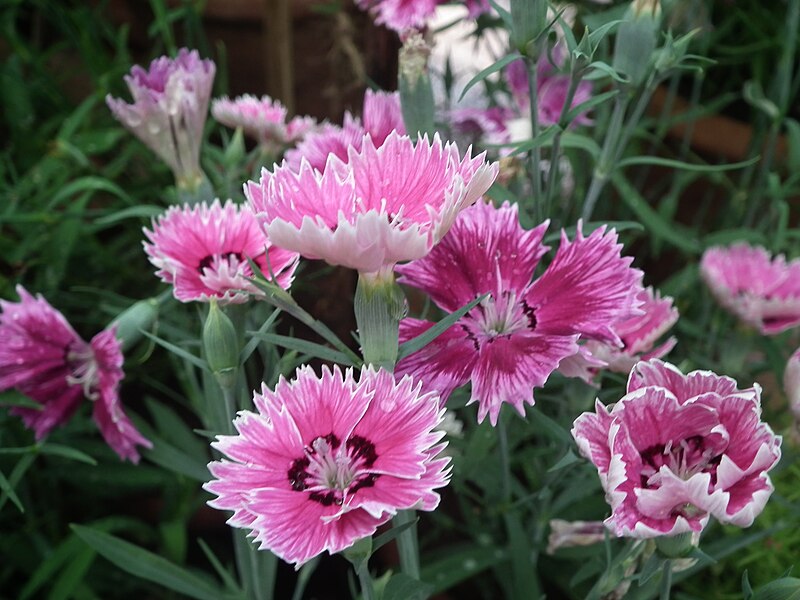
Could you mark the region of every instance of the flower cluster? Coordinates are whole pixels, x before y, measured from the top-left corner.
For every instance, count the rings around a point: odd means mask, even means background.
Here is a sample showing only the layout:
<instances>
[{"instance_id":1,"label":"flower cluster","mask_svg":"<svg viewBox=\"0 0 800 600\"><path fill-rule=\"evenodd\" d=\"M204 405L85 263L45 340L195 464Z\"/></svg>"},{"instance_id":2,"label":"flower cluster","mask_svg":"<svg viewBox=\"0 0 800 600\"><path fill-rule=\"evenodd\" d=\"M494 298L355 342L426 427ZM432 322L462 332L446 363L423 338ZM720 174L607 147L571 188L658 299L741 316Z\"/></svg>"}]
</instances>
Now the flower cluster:
<instances>
[{"instance_id":1,"label":"flower cluster","mask_svg":"<svg viewBox=\"0 0 800 600\"><path fill-rule=\"evenodd\" d=\"M352 370L324 369L320 378L308 367L302 367L292 382L281 379L273 392L264 386L253 398L256 412L241 411L234 422L239 435L218 437L213 446L228 458L208 465L214 479L203 487L218 497L209 503L216 508L233 511L229 525L251 530L256 542L298 567L323 551L335 553L368 536L401 509L435 510L440 498L435 490L446 485L449 478L448 457L437 457L446 444L440 442L444 434L436 429L444 416L436 394L422 393L409 377L396 381L389 372L364 369L356 382Z\"/></svg>"},{"instance_id":2,"label":"flower cluster","mask_svg":"<svg viewBox=\"0 0 800 600\"><path fill-rule=\"evenodd\" d=\"M612 512L606 523L617 535L644 538L702 531L712 515L722 522L747 527L763 509L773 489L767 472L780 460L780 438L761 420L760 387L739 390L734 380L704 371L697 371L684 375L670 364L652 360L640 363L631 371L626 395L609 409L597 402L595 413L583 413L575 422L572 432L582 453L596 466Z\"/></svg>"},{"instance_id":3,"label":"flower cluster","mask_svg":"<svg viewBox=\"0 0 800 600\"><path fill-rule=\"evenodd\" d=\"M136 463L140 458L135 446L151 447L151 443L139 433L122 410L118 392L119 383L124 376L122 371L123 355L114 327L96 334L88 344L75 331L60 312L55 309L42 297L30 295L22 286L18 286L19 303L0 300L0 373L0 391L14 388L39 404L40 408L13 407L10 412L21 417L27 427L33 430L37 439L42 439L56 427L68 421L86 398L93 402L93 417L107 443L122 458Z\"/></svg>"}]
</instances>

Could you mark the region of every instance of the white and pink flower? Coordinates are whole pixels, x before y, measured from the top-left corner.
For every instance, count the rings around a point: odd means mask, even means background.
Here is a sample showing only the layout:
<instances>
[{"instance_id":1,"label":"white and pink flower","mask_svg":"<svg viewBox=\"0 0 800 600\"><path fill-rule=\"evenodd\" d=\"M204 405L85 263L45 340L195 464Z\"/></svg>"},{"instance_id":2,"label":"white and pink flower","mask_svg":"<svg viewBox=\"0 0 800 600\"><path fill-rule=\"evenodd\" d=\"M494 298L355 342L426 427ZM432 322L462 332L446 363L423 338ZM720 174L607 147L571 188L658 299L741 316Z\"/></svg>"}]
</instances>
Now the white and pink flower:
<instances>
[{"instance_id":1,"label":"white and pink flower","mask_svg":"<svg viewBox=\"0 0 800 600\"><path fill-rule=\"evenodd\" d=\"M542 275L531 282L538 261L549 249L541 243L548 223L526 232L518 223L517 206L505 204L500 208L481 202L461 213L447 237L424 258L397 268L402 283L424 290L441 309L451 312L488 293L488 297L433 342L397 363L397 373L411 373L446 399L455 388L472 381L471 403L478 402L478 421L489 415L492 425L496 424L503 403L508 403L524 415L524 403L534 404L533 388L542 386L561 361L579 351L577 340L581 337L618 345L622 343L610 325L618 319L635 313L642 272L629 267L633 259L621 256L616 232L598 229L585 238L579 226L575 239L570 241L564 233L556 256ZM430 328L434 323L408 318L400 322L400 341L411 339Z\"/></svg>"},{"instance_id":2,"label":"white and pink flower","mask_svg":"<svg viewBox=\"0 0 800 600\"><path fill-rule=\"evenodd\" d=\"M787 262L782 254L772 258L764 248L751 246L745 243L737 243L727 248L713 247L706 250L700 262L700 274L720 304L749 325L768 335L776 334L800 324L800 258Z\"/></svg>"},{"instance_id":3,"label":"white and pink flower","mask_svg":"<svg viewBox=\"0 0 800 600\"><path fill-rule=\"evenodd\" d=\"M285 148L296 144L316 128L316 121L310 117L295 116L287 122L287 109L282 103L265 95L260 98L252 95L243 95L232 100L227 97L215 99L212 103L211 112L215 119L224 125L232 128L241 127L245 134L255 139L267 150L275 153L282 152Z\"/></svg>"},{"instance_id":4,"label":"white and pink flower","mask_svg":"<svg viewBox=\"0 0 800 600\"><path fill-rule=\"evenodd\" d=\"M612 513L605 524L619 536L646 538L701 531L712 515L722 522L747 528L763 509L773 489L767 472L779 462L781 439L761 420L760 391L759 385L741 391L734 380L705 371L694 371L685 376L672 365L656 360L638 363L630 373L626 396L609 408L597 402L594 413L584 413L575 421L572 433L583 455L595 464Z\"/></svg>"},{"instance_id":5,"label":"white and pink flower","mask_svg":"<svg viewBox=\"0 0 800 600\"><path fill-rule=\"evenodd\" d=\"M161 57L151 62L148 71L136 65L125 79L133 98L133 103L129 104L108 94L105 100L116 119L138 137L170 167L179 182L190 182L202 177L199 162L199 153L216 66L210 59L201 60L197 51L182 48L175 59Z\"/></svg>"},{"instance_id":6,"label":"white and pink flower","mask_svg":"<svg viewBox=\"0 0 800 600\"><path fill-rule=\"evenodd\" d=\"M156 274L163 281L172 285L175 298L183 302L198 301L206 302L213 298L224 303L244 303L251 296L263 295L248 279L254 277L247 259L254 261L266 276L274 275L274 282L286 290L290 287L299 258L296 253L276 247L265 234L249 207L238 205L229 200L223 205L216 199L210 206L203 203L192 206L171 207L165 214L153 221L152 230L143 229L149 242L144 242L144 249L151 263L159 269Z\"/></svg>"},{"instance_id":7,"label":"white and pink flower","mask_svg":"<svg viewBox=\"0 0 800 600\"><path fill-rule=\"evenodd\" d=\"M68 421L86 398L93 402L93 417L108 445L123 459L138 462L137 444L149 448L153 444L140 434L122 410L118 392L119 383L124 376L121 346L114 328L104 330L93 337L90 343L85 342L75 331L60 312L55 309L41 296L32 297L22 286L17 286L20 302L0 301L0 386L0 392L13 388L41 405L40 409L15 407L10 412L21 417L26 426L34 431L37 440L42 439L56 427Z\"/></svg>"},{"instance_id":8,"label":"white and pink flower","mask_svg":"<svg viewBox=\"0 0 800 600\"><path fill-rule=\"evenodd\" d=\"M255 412L241 411L234 422L239 435L219 436L213 446L227 457L208 466L215 479L203 486L218 497L208 504L218 509L234 511L228 522L231 526L249 529L256 542L298 567L324 551L336 554L372 533L401 509L434 510L440 501L436 490L449 483L449 458L438 456L447 444L440 443L444 433L438 430L444 413L435 394L421 392L408 376L397 382L389 372L365 368L356 383L352 370L324 369L320 378L307 366L299 368L295 381L280 380L274 392L264 387L254 397Z\"/></svg>"},{"instance_id":9,"label":"white and pink flower","mask_svg":"<svg viewBox=\"0 0 800 600\"><path fill-rule=\"evenodd\" d=\"M414 144L409 137L392 132L379 147L365 134L360 152L350 147L347 163L331 154L321 172L304 160L297 172L284 163L272 172L264 169L259 182L248 181L243 190L273 243L312 259L322 259L333 265L342 265L366 274L390 269L397 263L423 257L446 234L459 212L476 201L491 185L497 174L497 164L486 164L484 153L473 158L468 151L463 159L454 143L443 144L436 134L431 142L425 137Z\"/></svg>"}]
</instances>

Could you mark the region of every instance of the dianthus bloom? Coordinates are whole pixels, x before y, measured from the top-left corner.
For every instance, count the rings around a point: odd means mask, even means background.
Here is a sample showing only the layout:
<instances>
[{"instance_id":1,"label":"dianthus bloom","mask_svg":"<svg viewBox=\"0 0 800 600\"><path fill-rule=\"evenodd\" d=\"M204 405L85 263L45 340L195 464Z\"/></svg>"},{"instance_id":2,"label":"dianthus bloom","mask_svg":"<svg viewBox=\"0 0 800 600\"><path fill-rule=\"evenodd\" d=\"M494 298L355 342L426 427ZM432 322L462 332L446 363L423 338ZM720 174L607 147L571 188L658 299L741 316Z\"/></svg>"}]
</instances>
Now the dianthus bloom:
<instances>
[{"instance_id":1,"label":"dianthus bloom","mask_svg":"<svg viewBox=\"0 0 800 600\"><path fill-rule=\"evenodd\" d=\"M0 391L14 388L41 405L40 409L13 407L10 412L21 417L27 427L33 430L38 440L70 419L85 397L93 402L93 417L107 443L123 459L138 463L139 456L135 446L140 445L150 448L152 444L139 433L121 409L118 393L119 382L124 376L122 369L123 355L114 328L104 330L93 337L90 343L86 343L74 330L62 315L40 296L33 297L21 286L17 286L19 303L0 300L0 378Z\"/></svg>"},{"instance_id":2,"label":"dianthus bloom","mask_svg":"<svg viewBox=\"0 0 800 600\"><path fill-rule=\"evenodd\" d=\"M152 231L143 229L150 243L144 242L144 248L151 263L159 269L156 274L165 282L174 285L174 296L182 302L205 301L215 298L225 303L244 303L251 294L257 296L262 293L247 279L253 277L247 258L254 261L266 276L274 275L276 283L286 290L290 286L299 258L296 253L274 246L266 236L249 207L238 205L229 200L223 205L216 199L210 207L203 203L193 206L172 207L152 224Z\"/></svg>"},{"instance_id":3,"label":"dianthus bloom","mask_svg":"<svg viewBox=\"0 0 800 600\"><path fill-rule=\"evenodd\" d=\"M203 487L219 497L208 504L234 513L228 522L231 526L250 529L256 542L297 567L326 550L333 555L372 533L401 509L435 510L440 498L435 489L445 486L449 478L448 457L436 457L447 444L439 443L445 433L436 430L444 417L436 394L421 393L408 376L397 382L389 372L365 368L356 383L352 370L324 369L320 378L307 366L299 368L295 381L280 380L273 393L263 385L261 394L254 394L255 412L241 411L234 422L239 435L219 436L213 446L228 458L208 465L214 479Z\"/></svg>"},{"instance_id":4,"label":"dianthus bloom","mask_svg":"<svg viewBox=\"0 0 800 600\"><path fill-rule=\"evenodd\" d=\"M426 291L437 305L449 313L488 293L488 297L433 342L397 363L397 373L410 373L446 398L454 389L472 380L471 403L478 402L478 421L488 415L495 426L503 403L508 403L524 415L524 403L533 404L533 388L542 386L561 361L578 352L577 338L594 339L617 345L621 342L609 324L636 311L636 295L640 287L641 272L630 267L632 259L621 256L616 233L601 227L585 238L579 226L574 240L570 241L563 232L559 251L543 275L530 282L539 260L549 249L541 243L548 223L526 232L518 223L517 206L505 204L499 209L481 202L461 213L447 237L424 258L397 268L402 277L397 281ZM407 318L400 323L400 337L403 342L425 332L434 323Z\"/></svg>"},{"instance_id":5,"label":"dianthus bloom","mask_svg":"<svg viewBox=\"0 0 800 600\"><path fill-rule=\"evenodd\" d=\"M265 95L260 98L250 95L243 95L232 100L226 97L213 100L211 111L217 121L231 128L242 127L244 133L256 139L268 151L278 153L287 146L294 145L315 128L316 124L314 118L297 116L287 122L287 109L280 102Z\"/></svg>"},{"instance_id":6,"label":"dianthus bloom","mask_svg":"<svg viewBox=\"0 0 800 600\"><path fill-rule=\"evenodd\" d=\"M161 57L152 61L147 71L136 65L125 79L133 98L132 105L108 95L106 101L116 119L138 137L169 165L180 185L196 185L196 181L203 177L199 164L199 153L216 65L210 60L201 60L197 52L182 48L175 59Z\"/></svg>"},{"instance_id":7,"label":"dianthus bloom","mask_svg":"<svg viewBox=\"0 0 800 600\"><path fill-rule=\"evenodd\" d=\"M356 5L365 10L369 10L374 15L376 23L398 32L402 32L408 29L419 29L424 28L428 19L433 16L437 6L449 2L449 0L356 0ZM488 0L464 0L463 4L467 7L469 18L475 18L491 9Z\"/></svg>"},{"instance_id":8,"label":"dianthus bloom","mask_svg":"<svg viewBox=\"0 0 800 600\"><path fill-rule=\"evenodd\" d=\"M746 323L756 328L763 334L776 334L800 324L800 258L787 262L782 254L772 258L764 248L752 247L745 243L737 243L727 248L715 247L706 250L700 262L700 273L719 303Z\"/></svg>"},{"instance_id":9,"label":"dianthus bloom","mask_svg":"<svg viewBox=\"0 0 800 600\"><path fill-rule=\"evenodd\" d=\"M345 114L343 126L328 124L322 126L319 130L309 134L296 148L289 150L286 154L286 163L297 171L305 159L314 169L324 170L329 155L333 154L343 161L347 161L349 148L360 151L366 134L376 147L382 145L390 133L394 131L401 135L406 133L402 115L398 92L386 92L367 90L365 94L361 119L354 117L348 110Z\"/></svg>"},{"instance_id":10,"label":"dianthus bloom","mask_svg":"<svg viewBox=\"0 0 800 600\"><path fill-rule=\"evenodd\" d=\"M362 150L349 149L347 163L332 154L321 172L304 161L297 173L284 163L271 172L264 169L259 183L250 181L245 184L245 195L265 226L269 238L277 245L298 252L309 259L323 259L331 264L349 267L364 273L375 273L393 267L396 263L421 258L445 235L459 212L476 201L490 186L497 174L497 165L485 163L484 154L472 158L468 151L462 159L455 144L443 144L436 134L431 142L424 136L414 145L410 138L392 132L378 148L368 136L364 136Z\"/></svg>"},{"instance_id":11,"label":"dianthus bloom","mask_svg":"<svg viewBox=\"0 0 800 600\"><path fill-rule=\"evenodd\" d=\"M589 383L600 368L606 368L611 371L627 374L638 361L664 357L676 344L676 338L670 337L660 345L655 346L657 340L677 321L679 315L671 297L662 297L651 286L640 292L638 296L640 314L627 317L613 324L612 328L623 343L620 347L593 340L588 340L579 353L563 362L559 367L559 371L566 376L581 377Z\"/></svg>"},{"instance_id":12,"label":"dianthus bloom","mask_svg":"<svg viewBox=\"0 0 800 600\"><path fill-rule=\"evenodd\" d=\"M575 421L572 433L581 451L598 469L602 486L613 512L605 524L619 536L646 538L702 531L712 514L721 522L747 528L763 509L773 489L767 472L780 460L780 438L761 420L760 387L739 390L734 380L705 371L694 371L685 376L672 365L656 360L637 364L630 374L626 395L610 409L597 402L594 413L584 413Z\"/></svg>"}]
</instances>

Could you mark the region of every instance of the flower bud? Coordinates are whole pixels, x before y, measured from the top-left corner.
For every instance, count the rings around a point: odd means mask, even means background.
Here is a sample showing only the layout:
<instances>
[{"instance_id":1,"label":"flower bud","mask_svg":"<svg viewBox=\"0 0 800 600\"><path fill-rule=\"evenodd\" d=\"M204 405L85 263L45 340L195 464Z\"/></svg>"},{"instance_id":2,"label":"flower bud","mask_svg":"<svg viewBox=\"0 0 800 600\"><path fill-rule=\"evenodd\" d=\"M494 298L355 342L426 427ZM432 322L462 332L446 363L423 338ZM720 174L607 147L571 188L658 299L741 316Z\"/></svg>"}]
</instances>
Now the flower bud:
<instances>
[{"instance_id":1,"label":"flower bud","mask_svg":"<svg viewBox=\"0 0 800 600\"><path fill-rule=\"evenodd\" d=\"M212 300L209 306L209 312L203 328L203 342L206 360L217 381L221 387L230 389L234 386L236 375L239 365L239 357L240 351L238 338L235 327L230 319L219 307L216 301Z\"/></svg>"},{"instance_id":2,"label":"flower bud","mask_svg":"<svg viewBox=\"0 0 800 600\"><path fill-rule=\"evenodd\" d=\"M637 85L644 80L651 68L651 61L656 45L656 41L661 19L661 13L660 0L634 0L626 12L624 22L620 24L617 34L613 60L613 68L623 75L627 76L632 84Z\"/></svg>"},{"instance_id":3,"label":"flower bud","mask_svg":"<svg viewBox=\"0 0 800 600\"><path fill-rule=\"evenodd\" d=\"M435 132L434 119L434 101L432 87L427 65L430 54L431 48L419 32L414 31L407 36L399 53L399 64L398 85L400 94L402 115L407 132L412 138L418 134L426 134L431 135Z\"/></svg>"},{"instance_id":4,"label":"flower bud","mask_svg":"<svg viewBox=\"0 0 800 600\"><path fill-rule=\"evenodd\" d=\"M108 328L116 327L116 336L121 342L121 346L123 353L128 351L143 337L141 332L152 328L158 316L158 300L154 298L149 298L135 303L126 309L121 313L109 324Z\"/></svg>"},{"instance_id":5,"label":"flower bud","mask_svg":"<svg viewBox=\"0 0 800 600\"><path fill-rule=\"evenodd\" d=\"M687 532L671 536L660 536L655 539L657 549L664 557L672 559L685 557L699 544L699 535L692 532Z\"/></svg>"},{"instance_id":6,"label":"flower bud","mask_svg":"<svg viewBox=\"0 0 800 600\"><path fill-rule=\"evenodd\" d=\"M539 37L547 26L547 2L543 0L510 0L510 11L513 25L511 33L512 44L523 54L529 55L531 43ZM530 57L536 59L535 55Z\"/></svg>"},{"instance_id":7,"label":"flower bud","mask_svg":"<svg viewBox=\"0 0 800 600\"><path fill-rule=\"evenodd\" d=\"M793 577L784 577L771 582L757 589L751 597L751 600L780 600L784 599L797 598L800 591L800 579Z\"/></svg>"}]
</instances>

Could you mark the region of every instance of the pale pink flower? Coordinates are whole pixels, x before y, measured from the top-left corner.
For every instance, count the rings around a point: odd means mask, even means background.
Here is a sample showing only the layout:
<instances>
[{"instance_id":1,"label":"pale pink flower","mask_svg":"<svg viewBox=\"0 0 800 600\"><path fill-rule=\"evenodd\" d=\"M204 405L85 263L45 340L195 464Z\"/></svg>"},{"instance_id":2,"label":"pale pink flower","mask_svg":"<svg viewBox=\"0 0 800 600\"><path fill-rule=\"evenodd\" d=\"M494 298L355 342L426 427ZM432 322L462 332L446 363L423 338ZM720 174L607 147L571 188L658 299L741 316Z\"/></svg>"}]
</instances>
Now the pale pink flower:
<instances>
[{"instance_id":1,"label":"pale pink flower","mask_svg":"<svg viewBox=\"0 0 800 600\"><path fill-rule=\"evenodd\" d=\"M467 107L454 109L447 113L446 118L449 122L452 132L457 136L459 140L464 139L470 143L499 144L505 144L509 142L511 137L508 127L508 123L512 116L511 111L502 107L476 108Z\"/></svg>"},{"instance_id":2,"label":"pale pink flower","mask_svg":"<svg viewBox=\"0 0 800 600\"><path fill-rule=\"evenodd\" d=\"M263 295L248 279L254 277L247 258L255 262L267 277L274 275L275 282L286 290L290 286L299 258L296 253L277 247L268 239L249 207L238 205L229 200L223 205L217 199L209 206L204 203L192 206L174 206L152 223L152 230L143 230L149 242L142 243L151 263L159 269L156 274L163 281L174 286L173 294L181 302L218 300L224 303L244 303L251 296Z\"/></svg>"},{"instance_id":3,"label":"pale pink flower","mask_svg":"<svg viewBox=\"0 0 800 600\"><path fill-rule=\"evenodd\" d=\"M397 373L411 373L446 399L455 388L472 381L471 403L478 402L478 421L488 415L495 426L503 403L509 403L524 416L524 403L534 404L533 388L542 386L562 360L578 352L577 338L596 339L618 345L620 341L610 324L636 310L636 294L640 288L641 272L630 267L632 258L621 257L616 232L599 228L585 238L579 225L575 239L571 241L563 234L557 255L541 276L530 282L538 262L548 249L542 243L548 222L526 232L518 223L517 206L505 204L499 209L481 202L462 213L446 238L424 258L397 268L402 277L397 281L424 290L439 307L450 313L488 292L489 296L429 345L398 362ZM433 323L407 318L400 323L401 342L412 338L431 327Z\"/></svg>"},{"instance_id":4,"label":"pale pink flower","mask_svg":"<svg viewBox=\"0 0 800 600\"><path fill-rule=\"evenodd\" d=\"M790 402L790 407L796 419L800 420L800 349L798 349L791 356L785 368L783 381L785 393Z\"/></svg>"},{"instance_id":5,"label":"pale pink flower","mask_svg":"<svg viewBox=\"0 0 800 600\"><path fill-rule=\"evenodd\" d=\"M425 27L427 21L434 13L437 5L441 3L440 0L356 0L356 5L363 10L369 10L375 18L375 23L385 26L390 29L400 32L410 29L420 29Z\"/></svg>"},{"instance_id":6,"label":"pale pink flower","mask_svg":"<svg viewBox=\"0 0 800 600\"><path fill-rule=\"evenodd\" d=\"M265 226L269 238L277 245L297 252L309 259L322 259L333 265L342 265L366 273L379 272L399 262L421 258L445 235L459 212L476 201L489 187L497 175L497 164L486 164L484 153L472 158L469 149L462 159L455 144L443 144L436 134L431 142L424 136L415 145L410 138L392 132L382 146L376 146L369 136L364 136L361 150L349 149L347 163L331 155L321 172L304 161L297 172L284 163L272 172L264 169L259 183L251 181L245 184L245 195Z\"/></svg>"},{"instance_id":7,"label":"pale pink flower","mask_svg":"<svg viewBox=\"0 0 800 600\"><path fill-rule=\"evenodd\" d=\"M800 258L787 262L782 254L772 258L763 247L752 247L745 243L738 243L726 248L713 246L704 252L700 265L700 273L719 303L743 321L765 334L776 334L800 324Z\"/></svg>"},{"instance_id":8,"label":"pale pink flower","mask_svg":"<svg viewBox=\"0 0 800 600\"><path fill-rule=\"evenodd\" d=\"M595 464L612 513L605 524L619 536L646 538L701 531L712 515L722 522L747 528L763 509L773 489L767 472L780 460L780 439L761 419L760 386L740 390L734 380L705 371L694 371L685 376L672 365L656 360L638 363L631 372L626 395L610 409L597 402L594 413L586 412L576 419L572 432L583 455Z\"/></svg>"},{"instance_id":9,"label":"pale pink flower","mask_svg":"<svg viewBox=\"0 0 800 600\"><path fill-rule=\"evenodd\" d=\"M344 114L344 126L325 124L316 131L307 135L296 148L288 150L285 157L287 164L298 171L304 159L314 168L320 171L324 169L329 155L333 154L343 161L347 160L349 147L360 152L365 135L369 136L374 146L381 146L391 132L395 131L403 136L406 132L404 126L398 93L367 90L365 94L361 119L354 116L348 111Z\"/></svg>"},{"instance_id":10,"label":"pale pink flower","mask_svg":"<svg viewBox=\"0 0 800 600\"><path fill-rule=\"evenodd\" d=\"M280 380L273 393L263 385L261 394L254 394L255 412L241 411L234 422L239 435L219 436L213 446L228 458L208 465L214 479L203 487L218 497L208 504L218 509L234 511L227 524L250 530L257 544L298 567L324 551L337 553L372 533L401 509L435 510L440 499L436 491L449 481L449 458L437 457L447 444L440 442L445 433L437 430L444 413L435 394L423 394L408 376L397 382L389 372L364 368L357 383L350 368L343 375L339 368L323 368L320 378L307 366L299 368L295 381Z\"/></svg>"},{"instance_id":11,"label":"pale pink flower","mask_svg":"<svg viewBox=\"0 0 800 600\"><path fill-rule=\"evenodd\" d=\"M656 347L656 343L678 320L679 315L671 297L663 297L650 286L640 292L638 298L642 314L627 317L613 324L612 328L619 337L623 345L619 347L592 340L587 341L584 347L591 355L593 359L600 361L604 367L611 371L627 374L638 361L664 357L675 345L678 341L672 336Z\"/></svg>"},{"instance_id":12,"label":"pale pink flower","mask_svg":"<svg viewBox=\"0 0 800 600\"><path fill-rule=\"evenodd\" d=\"M201 60L197 52L182 48L175 59L161 57L152 61L147 71L136 65L125 79L133 98L132 105L108 95L106 101L116 119L138 137L169 165L178 181L188 181L200 177L199 154L216 65L210 60Z\"/></svg>"},{"instance_id":13,"label":"pale pink flower","mask_svg":"<svg viewBox=\"0 0 800 600\"><path fill-rule=\"evenodd\" d=\"M282 103L265 95L260 98L250 95L244 95L231 100L227 96L213 100L211 110L214 119L231 128L241 127L245 134L255 139L270 152L280 152L286 147L296 144L316 127L316 121L310 117L296 116L287 122L287 109Z\"/></svg>"},{"instance_id":14,"label":"pale pink flower","mask_svg":"<svg viewBox=\"0 0 800 600\"><path fill-rule=\"evenodd\" d=\"M13 388L41 405L41 409L14 407L10 411L22 418L26 426L34 431L37 440L42 439L56 427L68 421L85 398L93 401L93 416L106 442L122 458L136 463L139 459L136 444L149 448L153 445L139 433L124 413L119 400L118 387L123 375L123 355L113 327L96 334L88 344L78 335L63 316L39 295L33 297L21 286L17 286L19 303L0 300L0 391Z\"/></svg>"}]
</instances>

